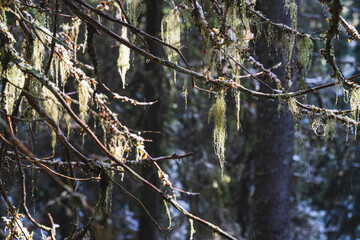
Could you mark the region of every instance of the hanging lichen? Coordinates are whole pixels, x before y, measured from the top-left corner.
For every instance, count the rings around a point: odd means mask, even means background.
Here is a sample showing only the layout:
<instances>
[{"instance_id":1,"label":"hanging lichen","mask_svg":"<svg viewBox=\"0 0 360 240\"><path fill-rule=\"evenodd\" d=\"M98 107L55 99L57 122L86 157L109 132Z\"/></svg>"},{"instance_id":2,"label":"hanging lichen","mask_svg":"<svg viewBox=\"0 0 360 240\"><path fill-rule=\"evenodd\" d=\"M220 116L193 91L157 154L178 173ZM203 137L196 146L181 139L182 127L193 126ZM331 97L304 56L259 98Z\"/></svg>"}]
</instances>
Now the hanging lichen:
<instances>
[{"instance_id":1,"label":"hanging lichen","mask_svg":"<svg viewBox=\"0 0 360 240\"><path fill-rule=\"evenodd\" d=\"M79 103L80 117L82 121L86 121L88 114L87 109L88 111L88 104L90 96L91 96L90 91L90 87L88 81L84 80L81 80L78 87Z\"/></svg>"},{"instance_id":2,"label":"hanging lichen","mask_svg":"<svg viewBox=\"0 0 360 240\"><path fill-rule=\"evenodd\" d=\"M177 8L171 10L169 14L163 17L161 24L161 34L163 41L177 48L181 47L180 46L181 26L180 14ZM178 53L175 51L171 49L167 48L165 48L165 52L167 56L169 61L176 63L178 61L179 57ZM176 71L174 71L174 79L176 82Z\"/></svg>"},{"instance_id":3,"label":"hanging lichen","mask_svg":"<svg viewBox=\"0 0 360 240\"><path fill-rule=\"evenodd\" d=\"M235 106L236 112L237 126L237 130L240 130L241 126L240 121L241 100L241 91L234 90L234 96L235 102L236 108ZM241 75L241 71L240 69L234 61L232 67L234 70L234 76L239 76ZM235 52L234 57L234 58L237 62L241 64L242 62L241 53L239 52ZM235 77L235 81L237 84L241 84L241 79L237 77Z\"/></svg>"},{"instance_id":4,"label":"hanging lichen","mask_svg":"<svg viewBox=\"0 0 360 240\"><path fill-rule=\"evenodd\" d=\"M328 119L326 123L324 128L324 132L325 140L331 139L335 139L334 138L336 134L336 127L337 123L335 118L331 119Z\"/></svg>"},{"instance_id":5,"label":"hanging lichen","mask_svg":"<svg viewBox=\"0 0 360 240\"><path fill-rule=\"evenodd\" d=\"M187 82L186 78L184 81L183 89L183 93L185 102L185 112L187 109L188 95Z\"/></svg>"},{"instance_id":6,"label":"hanging lichen","mask_svg":"<svg viewBox=\"0 0 360 240\"><path fill-rule=\"evenodd\" d=\"M127 143L125 137L119 134L116 134L116 135L112 137L109 144L110 144L109 149L112 154L118 159L121 161L123 161L124 154L127 147Z\"/></svg>"},{"instance_id":7,"label":"hanging lichen","mask_svg":"<svg viewBox=\"0 0 360 240\"><path fill-rule=\"evenodd\" d=\"M297 5L295 1L296 0L285 0L285 8L286 12L290 12L291 26L292 29L296 30L297 28Z\"/></svg>"},{"instance_id":8,"label":"hanging lichen","mask_svg":"<svg viewBox=\"0 0 360 240\"><path fill-rule=\"evenodd\" d=\"M214 147L215 153L219 159L222 175L223 176L225 160L225 142L227 137L226 130L226 106L225 95L224 91L222 91L218 93L218 94L215 105L210 108L209 113L209 121L212 117L214 118L215 126L213 133Z\"/></svg>"},{"instance_id":9,"label":"hanging lichen","mask_svg":"<svg viewBox=\"0 0 360 240\"><path fill-rule=\"evenodd\" d=\"M140 0L130 0L128 1L127 2L127 9L128 9L127 13L131 24L135 25L137 19L141 12L141 9L138 8L141 7L140 2Z\"/></svg>"},{"instance_id":10,"label":"hanging lichen","mask_svg":"<svg viewBox=\"0 0 360 240\"><path fill-rule=\"evenodd\" d=\"M299 110L297 106L296 101L296 100L292 98L287 101L289 109L291 112L294 118L296 118L299 113Z\"/></svg>"},{"instance_id":11,"label":"hanging lichen","mask_svg":"<svg viewBox=\"0 0 360 240\"><path fill-rule=\"evenodd\" d=\"M350 107L352 111L352 116L355 121L359 121L359 117L360 99L360 88L357 88L352 91L350 99ZM357 125L355 125L355 137L357 133Z\"/></svg>"},{"instance_id":12,"label":"hanging lichen","mask_svg":"<svg viewBox=\"0 0 360 240\"><path fill-rule=\"evenodd\" d=\"M193 240L193 237L196 232L195 227L194 229L194 224L193 219L189 218L190 230L190 238L188 239Z\"/></svg>"},{"instance_id":13,"label":"hanging lichen","mask_svg":"<svg viewBox=\"0 0 360 240\"><path fill-rule=\"evenodd\" d=\"M61 115L61 110L55 97L49 89L45 87L43 87L42 91L44 100L44 104L45 110L50 117L54 120L57 125L58 125L62 114ZM53 130L52 133L52 146L54 152L55 150L56 138L56 134Z\"/></svg>"},{"instance_id":14,"label":"hanging lichen","mask_svg":"<svg viewBox=\"0 0 360 240\"><path fill-rule=\"evenodd\" d=\"M166 200L163 200L163 201L166 211L169 221L169 226L166 228L171 229L172 223L172 219L170 211L167 203Z\"/></svg>"},{"instance_id":15,"label":"hanging lichen","mask_svg":"<svg viewBox=\"0 0 360 240\"><path fill-rule=\"evenodd\" d=\"M119 56L117 62L118 71L119 71L122 80L123 86L123 88L125 88L126 78L126 73L130 68L130 49L124 45L122 43L119 48ZM127 40L128 40L127 33L127 28L125 27L123 27L121 37Z\"/></svg>"},{"instance_id":16,"label":"hanging lichen","mask_svg":"<svg viewBox=\"0 0 360 240\"><path fill-rule=\"evenodd\" d=\"M13 66L9 68L7 74L7 79L10 81L6 84L5 93L5 110L6 108L8 114L12 114L13 109L15 101L19 98L21 91L22 90L18 88L22 88L24 84L25 78L24 74L22 72L19 68L14 65Z\"/></svg>"},{"instance_id":17,"label":"hanging lichen","mask_svg":"<svg viewBox=\"0 0 360 240\"><path fill-rule=\"evenodd\" d=\"M39 31L37 35L38 36L34 41L33 43L31 59L32 65L36 70L41 71L42 71L44 56L44 52L45 52L44 48L43 43L45 39L43 34ZM31 80L29 83L29 91L33 93L37 94L41 93L42 86L41 86L40 82L35 80ZM45 18L41 16L38 21L39 21L38 25L42 26L44 24Z\"/></svg>"},{"instance_id":18,"label":"hanging lichen","mask_svg":"<svg viewBox=\"0 0 360 240\"><path fill-rule=\"evenodd\" d=\"M75 62L77 58L77 52L78 46L77 41L78 43L79 28L81 24L81 23L80 19L76 18L73 22L72 26L71 27L71 34L73 45L73 55Z\"/></svg>"},{"instance_id":19,"label":"hanging lichen","mask_svg":"<svg viewBox=\"0 0 360 240\"><path fill-rule=\"evenodd\" d=\"M306 77L306 75L311 66L313 50L314 45L312 41L308 35L305 35L301 37L301 38L298 42L297 46L298 52L298 62L303 66L304 72L304 77Z\"/></svg>"}]
</instances>

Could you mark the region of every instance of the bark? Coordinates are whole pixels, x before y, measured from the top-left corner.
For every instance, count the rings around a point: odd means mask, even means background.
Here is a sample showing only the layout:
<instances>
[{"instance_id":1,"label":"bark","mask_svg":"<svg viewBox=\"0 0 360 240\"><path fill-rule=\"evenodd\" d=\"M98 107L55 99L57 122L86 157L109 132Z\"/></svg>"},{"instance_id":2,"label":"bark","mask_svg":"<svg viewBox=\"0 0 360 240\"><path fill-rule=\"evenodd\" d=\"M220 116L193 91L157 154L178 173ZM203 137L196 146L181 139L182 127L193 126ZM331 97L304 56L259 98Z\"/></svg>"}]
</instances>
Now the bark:
<instances>
[{"instance_id":1,"label":"bark","mask_svg":"<svg viewBox=\"0 0 360 240\"><path fill-rule=\"evenodd\" d=\"M163 75L162 66L151 62L145 65L145 74L143 74L144 88L145 86L144 93L146 101L152 101L157 99L158 103L151 105L146 113L144 121L144 130L160 131L161 133L163 126L163 101L162 86ZM159 37L160 38L162 13L162 1L154 0L146 0L146 33ZM140 210L139 239L155 240L159 239L159 231L144 210ZM143 186L141 191L142 193L141 200L157 222L159 220L158 211L159 213L160 200L159 195L149 189L145 186ZM161 155L161 144L162 134L153 134L151 136L152 142L146 143L146 148L151 156L155 157ZM143 167L141 175L157 186L160 186L157 169L153 167ZM161 57L162 54L162 46L153 42L148 42L151 53Z\"/></svg>"},{"instance_id":2,"label":"bark","mask_svg":"<svg viewBox=\"0 0 360 240\"><path fill-rule=\"evenodd\" d=\"M290 218L291 196L292 160L294 140L294 125L292 117L287 107L283 106L280 112L278 111L279 101L259 100L257 106L258 118L256 122L257 130L257 138L254 155L255 167L255 183L254 206L254 222L253 229L256 240L286 240L291 239L290 230ZM257 4L259 10L272 20L276 22L289 23L288 17L285 14L283 0L276 0L272 1L264 0L260 0ZM262 39L257 46L257 54L266 67L272 66L281 61L283 57L273 52L268 53L265 49L267 49L266 42ZM284 67L275 72L283 80L285 76Z\"/></svg>"}]
</instances>

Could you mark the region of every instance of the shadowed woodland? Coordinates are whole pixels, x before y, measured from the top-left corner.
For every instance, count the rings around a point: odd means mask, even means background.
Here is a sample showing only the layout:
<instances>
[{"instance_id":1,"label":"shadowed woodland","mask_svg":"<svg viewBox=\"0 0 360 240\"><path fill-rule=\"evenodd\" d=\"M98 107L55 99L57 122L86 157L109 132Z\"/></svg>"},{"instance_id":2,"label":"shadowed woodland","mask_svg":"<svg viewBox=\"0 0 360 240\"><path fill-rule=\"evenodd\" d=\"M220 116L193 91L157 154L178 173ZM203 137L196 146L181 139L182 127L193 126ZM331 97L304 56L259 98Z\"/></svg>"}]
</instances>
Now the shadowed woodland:
<instances>
[{"instance_id":1,"label":"shadowed woodland","mask_svg":"<svg viewBox=\"0 0 360 240\"><path fill-rule=\"evenodd\" d=\"M357 130L359 124L360 90L360 36L357 30L359 26L360 2L351 0L234 0L112 0L106 1L84 0L1 0L0 5L0 182L0 239L125 239L143 240L172 239L240 239L273 240L304 239L360 239L360 151Z\"/></svg>"}]
</instances>

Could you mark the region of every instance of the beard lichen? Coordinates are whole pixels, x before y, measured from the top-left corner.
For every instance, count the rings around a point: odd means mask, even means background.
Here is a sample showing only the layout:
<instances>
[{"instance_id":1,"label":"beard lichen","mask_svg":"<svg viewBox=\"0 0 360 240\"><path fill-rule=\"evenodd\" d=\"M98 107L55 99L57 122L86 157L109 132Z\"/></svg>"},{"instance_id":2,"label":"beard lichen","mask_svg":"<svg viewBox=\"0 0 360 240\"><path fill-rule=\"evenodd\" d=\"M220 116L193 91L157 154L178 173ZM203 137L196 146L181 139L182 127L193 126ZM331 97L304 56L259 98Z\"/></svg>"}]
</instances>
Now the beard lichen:
<instances>
[{"instance_id":1,"label":"beard lichen","mask_svg":"<svg viewBox=\"0 0 360 240\"><path fill-rule=\"evenodd\" d=\"M180 48L181 26L180 14L177 8L171 10L169 14L163 17L161 24L161 34L163 41L177 48ZM166 48L165 47L165 52L169 61L176 63L178 61L179 57L178 53L172 49ZM174 81L176 81L176 71L174 71Z\"/></svg>"},{"instance_id":2,"label":"beard lichen","mask_svg":"<svg viewBox=\"0 0 360 240\"><path fill-rule=\"evenodd\" d=\"M184 79L183 90L184 99L185 103L185 111L187 110L188 96L187 81L188 80Z\"/></svg>"},{"instance_id":3,"label":"beard lichen","mask_svg":"<svg viewBox=\"0 0 360 240\"><path fill-rule=\"evenodd\" d=\"M301 64L304 70L304 77L306 77L306 75L310 68L312 60L313 49L314 45L312 41L308 35L304 35L306 36L301 37L297 45L298 53L298 60L299 64Z\"/></svg>"},{"instance_id":4,"label":"beard lichen","mask_svg":"<svg viewBox=\"0 0 360 240\"><path fill-rule=\"evenodd\" d=\"M6 84L5 93L5 110L6 108L8 114L11 115L12 113L15 101L19 98L21 91L22 90L18 88L22 88L24 84L25 78L24 74L22 72L19 68L14 65L8 69L7 76L8 81L10 82Z\"/></svg>"},{"instance_id":5,"label":"beard lichen","mask_svg":"<svg viewBox=\"0 0 360 240\"><path fill-rule=\"evenodd\" d=\"M119 48L119 56L117 62L118 71L119 71L122 81L123 84L123 88L125 88L126 78L126 73L130 68L130 49L124 45L122 43ZM128 28L124 27L122 29L121 37L125 39L126 40L128 40L127 33L127 29Z\"/></svg>"},{"instance_id":6,"label":"beard lichen","mask_svg":"<svg viewBox=\"0 0 360 240\"><path fill-rule=\"evenodd\" d=\"M326 123L324 128L324 132L325 140L331 139L335 139L334 138L336 134L336 127L337 123L335 118L331 119L328 119Z\"/></svg>"},{"instance_id":7,"label":"beard lichen","mask_svg":"<svg viewBox=\"0 0 360 240\"><path fill-rule=\"evenodd\" d=\"M48 88L44 87L43 87L42 91L44 99L45 99L44 104L45 110L55 122L58 126L62 113L61 109L58 103L58 102L53 94ZM52 143L53 152L55 152L56 136L56 134L53 130L52 133Z\"/></svg>"},{"instance_id":8,"label":"beard lichen","mask_svg":"<svg viewBox=\"0 0 360 240\"><path fill-rule=\"evenodd\" d=\"M214 149L215 153L219 159L222 175L222 177L224 172L225 156L225 142L227 137L226 130L226 106L225 95L224 91L222 91L218 93L218 94L215 105L210 108L209 113L209 121L212 117L214 118L215 126L213 133L213 141Z\"/></svg>"},{"instance_id":9,"label":"beard lichen","mask_svg":"<svg viewBox=\"0 0 360 240\"><path fill-rule=\"evenodd\" d=\"M119 134L117 134L111 138L110 143L109 149L112 154L118 159L121 161L123 161L124 154L127 147L127 143L126 140L123 135Z\"/></svg>"},{"instance_id":10,"label":"beard lichen","mask_svg":"<svg viewBox=\"0 0 360 240\"><path fill-rule=\"evenodd\" d=\"M87 113L88 108L88 104L90 96L91 96L90 91L90 87L88 81L84 80L81 80L78 87L79 103L80 117L82 121L86 121L88 116L88 111Z\"/></svg>"},{"instance_id":11,"label":"beard lichen","mask_svg":"<svg viewBox=\"0 0 360 240\"><path fill-rule=\"evenodd\" d=\"M291 112L294 118L295 119L298 115L299 114L299 110L296 103L295 99L291 98L287 101L289 109Z\"/></svg>"},{"instance_id":12,"label":"beard lichen","mask_svg":"<svg viewBox=\"0 0 360 240\"><path fill-rule=\"evenodd\" d=\"M359 117L360 99L360 88L357 88L352 91L350 99L350 107L352 111L352 117L355 121L359 121ZM355 130L355 136L356 138L357 130L357 125L354 126Z\"/></svg>"}]
</instances>

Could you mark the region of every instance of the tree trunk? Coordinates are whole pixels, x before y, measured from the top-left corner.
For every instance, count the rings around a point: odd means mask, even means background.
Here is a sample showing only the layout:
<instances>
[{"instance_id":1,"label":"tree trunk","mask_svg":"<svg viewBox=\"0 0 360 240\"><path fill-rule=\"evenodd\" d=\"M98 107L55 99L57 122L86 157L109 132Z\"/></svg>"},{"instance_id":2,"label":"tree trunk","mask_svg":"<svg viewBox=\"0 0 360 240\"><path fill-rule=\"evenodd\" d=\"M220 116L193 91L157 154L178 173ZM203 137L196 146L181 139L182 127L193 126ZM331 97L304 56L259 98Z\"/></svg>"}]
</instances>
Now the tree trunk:
<instances>
[{"instance_id":1,"label":"tree trunk","mask_svg":"<svg viewBox=\"0 0 360 240\"><path fill-rule=\"evenodd\" d=\"M163 100L162 87L163 75L162 66L151 62L145 64L145 74L143 74L144 88L145 86L144 93L146 101L159 100L156 104L149 106L144 121L144 130L160 131L161 133L163 126ZM162 1L154 0L146 0L146 32L154 36L160 37L162 13ZM158 240L159 231L144 210L140 209L139 239ZM160 220L158 215L160 200L159 195L151 190L147 187L143 186L141 191L142 193L141 200L156 221ZM161 156L161 144L162 134L155 134L151 136L152 142L146 143L146 148L151 156ZM157 186L160 186L157 170L153 167L143 167L141 175ZM162 46L153 42L148 42L151 53L157 56L162 56Z\"/></svg>"},{"instance_id":2,"label":"tree trunk","mask_svg":"<svg viewBox=\"0 0 360 240\"><path fill-rule=\"evenodd\" d=\"M294 136L294 125L292 117L287 107L283 106L281 111L278 111L279 102L263 99L258 99L257 108L258 118L256 122L257 130L256 150L254 154L255 168L254 220L253 231L256 240L286 240L291 239L290 230L290 220L292 165L291 163L293 154ZM259 0L257 4L258 10L262 11L265 15L275 22L289 23L288 17L285 14L283 0L276 0L272 1L264 0ZM274 51L266 52L267 45L265 40L261 40L257 46L257 55L266 68L273 66L277 63L282 61L282 55L277 55ZM274 71L282 82L285 77L285 71L283 67Z\"/></svg>"}]
</instances>

